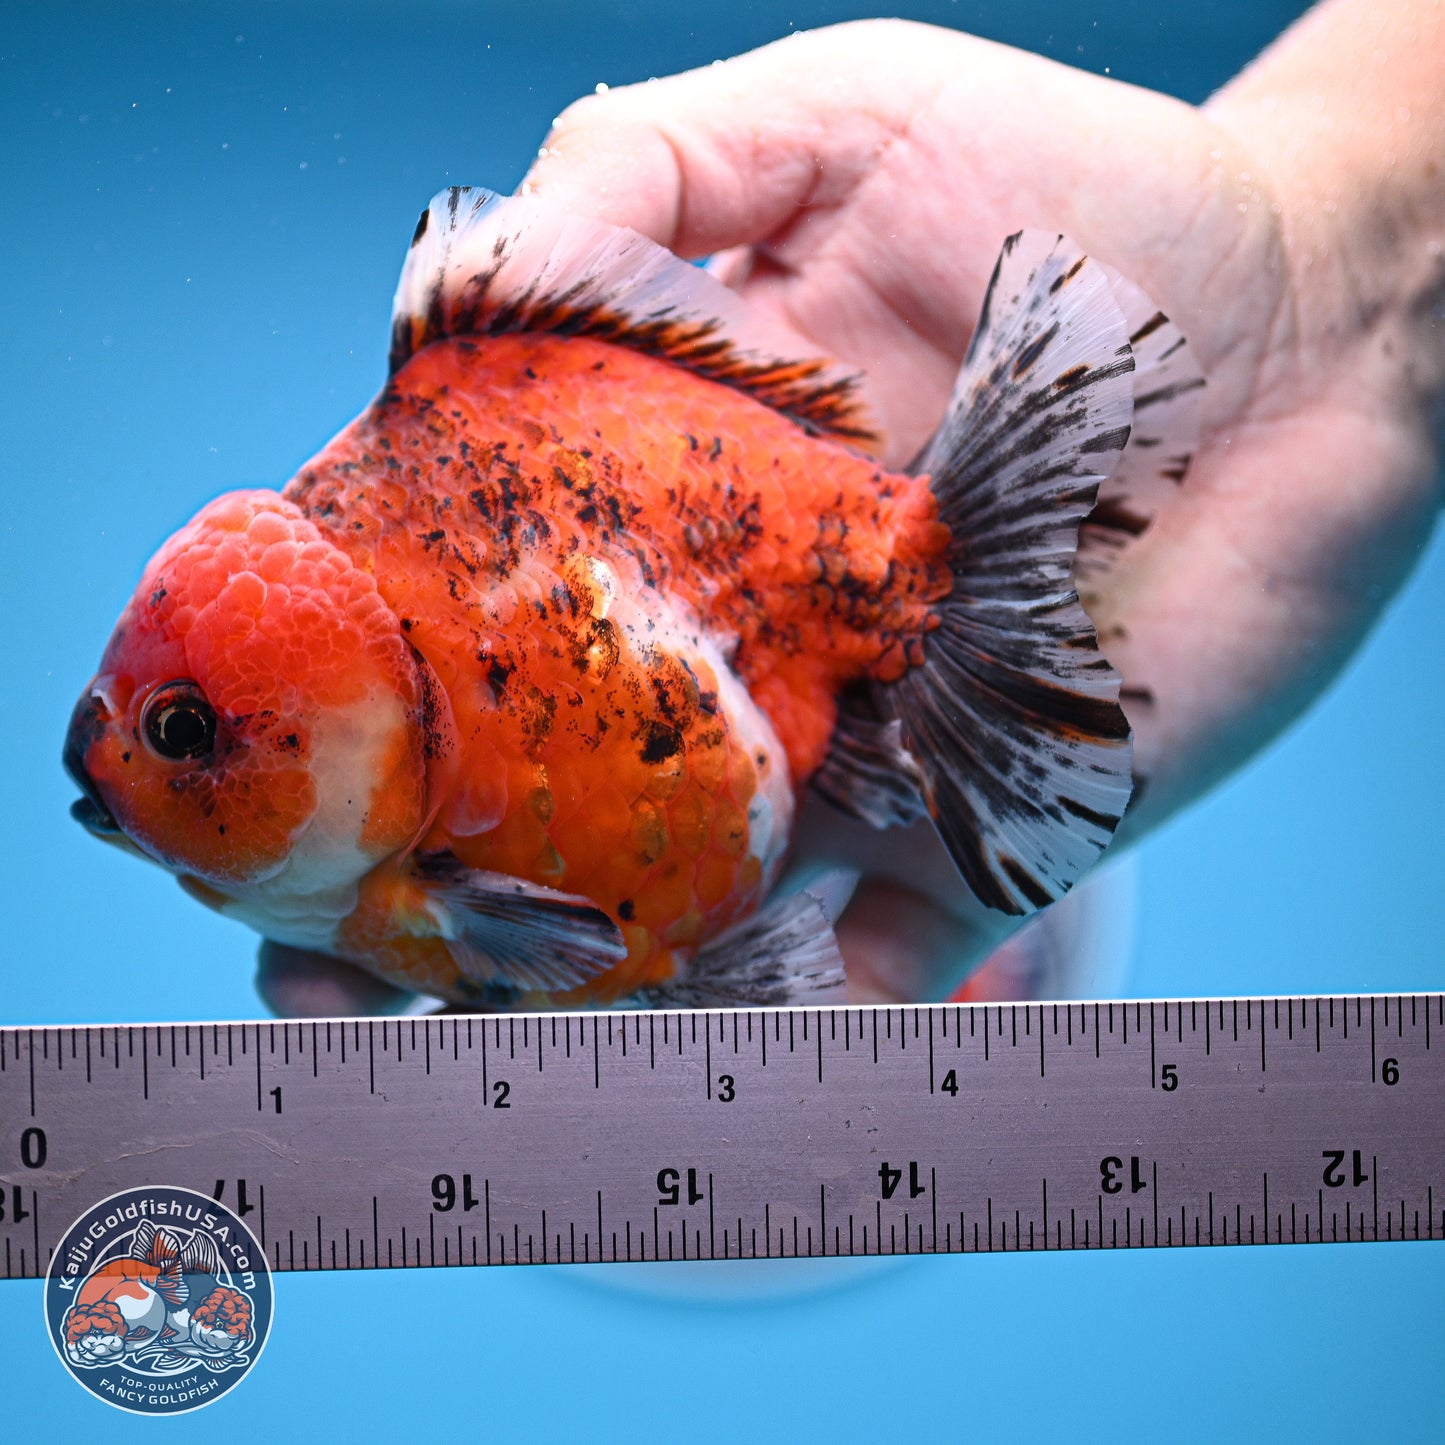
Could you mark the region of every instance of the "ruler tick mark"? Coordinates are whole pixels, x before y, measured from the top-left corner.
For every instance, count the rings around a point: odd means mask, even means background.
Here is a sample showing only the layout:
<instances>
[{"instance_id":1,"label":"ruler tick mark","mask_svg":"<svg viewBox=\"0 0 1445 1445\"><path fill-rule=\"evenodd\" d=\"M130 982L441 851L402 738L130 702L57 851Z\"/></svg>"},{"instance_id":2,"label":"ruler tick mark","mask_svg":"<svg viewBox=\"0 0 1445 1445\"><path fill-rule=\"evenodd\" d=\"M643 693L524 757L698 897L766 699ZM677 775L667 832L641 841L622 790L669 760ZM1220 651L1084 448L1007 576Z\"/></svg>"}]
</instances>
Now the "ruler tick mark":
<instances>
[{"instance_id":1,"label":"ruler tick mark","mask_svg":"<svg viewBox=\"0 0 1445 1445\"><path fill-rule=\"evenodd\" d=\"M327 1149L363 1162L369 1157L365 1134L347 1135L347 1128L374 1130L384 1116L390 1158L405 1161L394 1192L392 1179L372 1197L371 1229L364 1228L364 1204L305 1181L313 1162L303 1153L295 1185L268 1201L249 1155L233 1153L221 1164L234 1189L244 1180L259 1206L261 1248L283 1268L339 1268L461 1263L469 1256L474 1262L504 1263L590 1259L590 1238L595 1226L601 1255L607 1256L603 1193L596 1180L620 1179L610 1207L627 1222L630 1257L726 1258L752 1250L757 1257L826 1255L830 1228L836 1254L860 1252L859 1229L863 1229L862 1251L870 1254L1179 1245L1421 1239L1439 1239L1445 1218L1434 1206L1432 1174L1439 1168L1441 1076L1430 1072L1438 1055L1425 1052L1424 1033L1434 1031L1442 995L1341 997L1342 1020L1333 1024L1334 999L1301 999L1301 1048L1288 1050L1275 1062L1291 1088L1270 1091L1265 1119L1294 1130L1311 1116L1295 1098L1330 1096L1343 1111L1335 1122L1339 1141L1377 1142L1374 1093L1362 1092L1365 1015L1369 1014L1372 1074L1378 1084L1384 1052L1399 1054L1408 1088L1378 1095L1393 1110L1385 1167L1366 1147L1360 1157L1370 1160L1368 1177L1361 1168L1354 1190L1335 1190L1339 1213L1327 1213L1318 1174L1299 1182L1317 1194L1313 1202L1297 1190L1298 1165L1280 1161L1276 1147L1260 1161L1260 1205L1246 1217L1231 1173L1237 1162L1226 1120L1213 1122L1217 1104L1225 1107L1240 1062L1227 1046L1213 1062L1191 1048L1186 1083L1190 1099L1184 1156L1149 1158L1149 1203L1134 1216L1128 1190L1120 1200L1117 1220L1106 1209L1098 1178L1070 1180L1038 1167L1060 1146L1059 1129L1073 1111L1051 1109L1035 1126L1005 1105L1026 1095L1051 1103L1109 1098L1116 1087L1143 1112L1121 1117L1120 1138L1146 1138L1150 1127L1141 1085L1146 1051L1152 1088L1159 1085L1159 1040L1175 1036L1183 1044L1183 1002L1129 1002L1115 1024L1109 1064L1097 1076L1079 1072L1087 1049L1072 1053L1072 1005L1064 1005L1063 1034L1070 1047L1056 1053L1053 1074L1047 1073L1046 1026L1060 1033L1057 1009L1047 1015L1039 1004L1009 1006L1009 1037L1016 1043L1020 1008L1027 1037L1039 1023L1040 1074L1032 1080L1000 1058L997 1080L983 1072L994 1039L1005 1041L1004 1004L984 1012L985 1046L978 1054L963 1050L963 1005L920 1019L918 1007L898 1008L899 1035L892 1038L892 1010L879 1010L847 1008L827 1010L828 1037L835 1040L834 1053L824 1061L824 1009L789 1011L790 1042L806 1053L809 1029L813 1030L814 1062L794 1073L785 1066L762 1076L757 1055L741 1048L744 1030L751 1036L756 1013L765 1048L770 1014L774 1039L781 1041L781 1010L717 1010L686 1017L695 1047L687 1049L680 1012L664 1016L668 1044L678 1028L678 1048L645 1056L640 1046L641 1015L632 1016L639 1048L628 1050L627 1015L545 1015L547 1035L538 1016L508 1016L509 1039L524 1031L516 1059L526 1059L535 1022L542 1078L535 1082L544 1109L485 1117L488 1160L507 1182L494 1218L488 1177L479 1202L461 1169L475 1167L474 1156L455 1158L454 1198L486 1206L481 1234L456 1224L457 1254L451 1254L452 1220L437 1227L427 1190L438 1164L426 1145L429 1123L458 1101L459 1074L442 1068L448 1024L424 1019L367 1022L368 1051L362 1058L359 1021L341 1021L295 1021L296 1060L290 1059L291 1023L201 1026L197 1031L195 1073L180 1064L193 1051L189 1026L135 1026L125 1030L125 1050L116 1026L77 1031L73 1029L0 1030L0 1109L9 1102L12 1117L44 1119L53 1152L58 1129L67 1117L65 1099L73 1096L92 1112L110 1079L110 1138L119 1158L134 1158L125 1107L147 1122L150 1110L197 1107L200 1120L225 1117L218 1100L240 1103L239 1118L263 1104L266 1117L272 1112L271 1097L288 1077L284 1070L304 1063L309 1040L315 1091L297 1095L302 1112L367 1079L373 1096L386 1099L387 1115L341 1110L328 1126ZM906 1158L925 1150L900 1142L912 1138L910 1121L956 1119L937 1098L939 1041L953 1030L955 1069L984 1133L1001 1126L1013 1155L961 1180L948 1168ZM661 1216L646 1197L655 1167L630 1164L627 1151L650 1136L626 1132L598 1136L589 1121L624 1117L633 1088L645 1088L650 1110L659 1106L673 1144L660 1163L685 1164L707 1183L708 1240L702 1240L701 1215L673 1210L675 1228L660 1230ZM722 1209L727 1217L730 1175L711 1150L716 1128L709 1112L717 1099L711 1054L713 1020L723 1048L731 1014L735 1060L728 1068L746 1088L744 1107L728 1113L728 1148L750 1149L768 1189L759 1193L760 1218L755 1224L743 1210L718 1234L716 1189L723 1189ZM13 1184L4 1193L17 1202L10 1221L0 1219L7 1275L30 1274L54 1247L46 1232L53 1211L45 1187L12 1193ZM884 1229L876 1180L877 1161L898 1156L915 1165L928 1190L926 1216L914 1202ZM1254 1019L1253 999L1245 999L1244 1031L1260 1028L1260 1072L1267 1068L1268 1028L1293 1039L1293 999L1260 999L1260 1016ZM592 1087L588 1088L581 1067L544 1070L545 1058L571 1057L572 1018L578 1019L580 1052L588 1017L593 1031ZM1230 1025L1237 1040L1237 1001L1211 1000L1190 1003L1194 1028L1201 1002L1208 1045ZM775 1159L799 1159L829 1137L833 1118L841 1125L827 1175L796 1174ZM539 1117L557 1120L559 1142L572 1127L581 1140L609 1137L607 1148L587 1147L539 1170L555 1126L536 1124ZM483 1092L489 1097L490 1032L501 1047L501 1017L493 1016L490 1029L482 1019L467 1019L469 1047L482 1026ZM777 1113L768 1103L776 1095L802 1105L796 1154L789 1134L776 1134ZM607 1082L600 1078L601 1027L605 1017L612 1049L620 1027L625 1065L614 1053ZM905 1060L909 1032L920 1047L927 1029L928 1091L922 1090L922 1063ZM868 1229L857 1216L866 1209L866 1180L848 1169L874 1174L875 1226ZM706 1089L696 1090L696 1030L703 1030ZM388 1193L388 1251L380 1252L379 1194ZM1359 1037L1353 1048L1322 1049L1325 1031L1338 1046L1352 1022ZM343 1061L319 1072L323 1027L328 1058L339 1044ZM754 1110L774 1123L760 1154ZM32 1168L38 1132L24 1134L22 1161ZM1308 1010L1316 1009L1316 1049L1307 1048ZM645 1207L654 1211L653 1236L638 1235ZM544 1179L539 1192L517 1194L518 1180ZM453 1057L459 1059L462 1020L451 1021ZM576 1215L566 1199L587 1201L595 1197L596 1221L589 1221L590 1201ZM134 1094L132 1070L139 1049L143 1092ZM969 1008L969 1036L976 1039L981 1005ZM94 1067L110 1048L119 1074ZM1080 1034L1087 1037L1091 1004L1080 1004ZM1100 1052L1105 1017L1095 1011L1096 1057ZM873 1055L866 1042L869 1026L883 1035ZM1202 1145L1199 1130L1207 1120L1219 1132ZM1382 1218L1380 1168L1390 1168ZM613 1231L613 1256L622 1258L621 1231ZM977 1210L970 1188L986 1195L985 1210ZM1366 1202L1357 1187L1369 1177L1372 1197ZM383 1049L375 1049L374 1029L385 1028ZM989 1115L996 1105L1003 1107L1007 1125ZM1353 1093L1328 1093L1353 1079ZM855 1016L860 1049L850 1050ZM158 1065L153 1079L148 1070L153 1047ZM1067 1240L1061 1228L1066 1211L1071 1225ZM1176 1212L1182 1225L1179 1238L1172 1231ZM1231 1204L1235 1214L1235 1231L1227 1229ZM827 1219L830 1189L836 1218ZM1216 1195L1222 1205L1216 1221L1212 1204ZM1146 1007L1150 1017L1146 1039L1142 1023ZM520 1175L513 1172L513 1158L525 1165ZM763 1250L758 1250L757 1229L764 1229ZM1417 1117L1426 1121L1418 1128L1404 1127ZM779 1225L771 1224L771 1209L779 1209ZM1012 1243L1004 1220L1014 1218ZM860 1106L860 1093L877 1108ZM848 1219L848 1239L843 1238L842 1218ZM959 1220L960 1234L953 1236L952 1219ZM1389 1046L1392 1026L1400 1045ZM528 1224L525 1251L520 1224ZM840 1027L845 1048L835 1049ZM391 1028L397 1033L397 1048L391 1048ZM253 1052L249 1066L234 1067ZM865 1183L861 1199L853 1191Z\"/></svg>"}]
</instances>

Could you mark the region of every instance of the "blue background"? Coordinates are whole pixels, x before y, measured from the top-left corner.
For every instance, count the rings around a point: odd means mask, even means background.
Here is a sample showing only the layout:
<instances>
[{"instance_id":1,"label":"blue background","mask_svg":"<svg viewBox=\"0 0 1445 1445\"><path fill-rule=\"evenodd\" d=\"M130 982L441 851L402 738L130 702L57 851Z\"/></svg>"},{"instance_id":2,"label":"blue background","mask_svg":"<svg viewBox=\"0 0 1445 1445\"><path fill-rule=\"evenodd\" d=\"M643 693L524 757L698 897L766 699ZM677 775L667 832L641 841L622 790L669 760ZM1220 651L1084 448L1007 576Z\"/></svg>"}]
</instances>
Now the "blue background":
<instances>
[{"instance_id":1,"label":"blue background","mask_svg":"<svg viewBox=\"0 0 1445 1445\"><path fill-rule=\"evenodd\" d=\"M65 816L74 791L57 764L64 720L146 558L204 500L236 485L275 485L367 402L383 375L390 293L417 211L446 182L514 186L554 114L584 90L684 68L872 7L820 1L709 6L638 4L7 5L0 33L0 270L5 284L0 529L4 678L0 717L4 985L0 1022L37 1023L256 1017L252 938L185 899L167 877L97 845ZM1436 1434L1445 1249L1421 1245L926 1260L830 1273L831 1286L783 1299L665 1301L561 1270L281 1276L274 1339L254 1376L220 1405L169 1423L132 1420L82 1395L57 1364L41 1327L39 1285L0 1283L5 1424L60 1434L204 1431L207 1440L254 1439L263 1431L356 1435L473 1430L484 1438L855 1439L931 1435L1344 1436ZM1141 849L1139 931L1125 989L1131 995L1407 990L1445 987L1445 869L1441 860L1445 711L1437 622L1445 603L1445 548L1437 538L1380 630L1314 712L1233 781ZM1180 5L1102 0L1095 6L997 3L903 5L902 9L1198 101L1273 37L1301 7L1279 0Z\"/></svg>"}]
</instances>

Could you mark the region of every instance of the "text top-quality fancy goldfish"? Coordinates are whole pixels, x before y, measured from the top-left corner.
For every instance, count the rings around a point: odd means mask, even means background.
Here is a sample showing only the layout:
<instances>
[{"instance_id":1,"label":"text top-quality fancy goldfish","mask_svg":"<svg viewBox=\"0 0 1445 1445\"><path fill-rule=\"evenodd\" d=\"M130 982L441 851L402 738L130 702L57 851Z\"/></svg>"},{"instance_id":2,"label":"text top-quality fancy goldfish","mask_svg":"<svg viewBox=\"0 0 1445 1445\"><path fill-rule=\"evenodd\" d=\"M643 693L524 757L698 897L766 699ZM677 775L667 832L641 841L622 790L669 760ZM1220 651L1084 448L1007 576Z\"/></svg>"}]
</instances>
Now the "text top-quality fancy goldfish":
<instances>
[{"instance_id":1,"label":"text top-quality fancy goldfish","mask_svg":"<svg viewBox=\"0 0 1445 1445\"><path fill-rule=\"evenodd\" d=\"M283 489L226 494L202 509L151 561L72 717L64 762L85 795L72 811L88 828L172 869L193 895L287 947L350 962L404 987L475 1007L640 999L655 1004L754 1004L818 998L839 987L842 964L820 905L804 892L771 903L800 789L810 783L837 806L881 828L930 814L967 885L992 908L1024 913L1060 896L1106 846L1130 797L1130 728L1073 576L1142 529L1188 464L1202 381L1182 336L1134 286L1057 236L1025 232L1006 243L943 426L908 474L880 468L854 376L747 308L715 279L634 233L480 190L451 189L422 214L396 295L390 377L380 397Z\"/></svg>"}]
</instances>

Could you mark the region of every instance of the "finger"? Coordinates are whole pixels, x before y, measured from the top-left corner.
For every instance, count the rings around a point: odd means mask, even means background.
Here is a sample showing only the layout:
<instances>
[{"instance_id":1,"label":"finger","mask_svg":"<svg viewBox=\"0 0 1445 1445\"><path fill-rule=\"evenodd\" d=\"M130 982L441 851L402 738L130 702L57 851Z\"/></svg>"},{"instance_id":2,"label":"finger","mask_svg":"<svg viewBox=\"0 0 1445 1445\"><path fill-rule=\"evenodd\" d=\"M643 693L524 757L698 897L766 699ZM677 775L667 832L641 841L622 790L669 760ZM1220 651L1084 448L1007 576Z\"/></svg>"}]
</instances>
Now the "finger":
<instances>
[{"instance_id":1,"label":"finger","mask_svg":"<svg viewBox=\"0 0 1445 1445\"><path fill-rule=\"evenodd\" d=\"M843 815L811 794L805 801L796 830L794 871L854 869L864 878L834 926L847 970L850 1002L913 1002L945 999L997 946L1020 926L1021 920L985 908L967 888L929 822L883 832Z\"/></svg>"},{"instance_id":2,"label":"finger","mask_svg":"<svg viewBox=\"0 0 1445 1445\"><path fill-rule=\"evenodd\" d=\"M849 1003L860 1004L930 1002L947 998L969 973L979 948L971 932L945 905L902 884L875 881L861 885L834 929L845 964Z\"/></svg>"},{"instance_id":3,"label":"finger","mask_svg":"<svg viewBox=\"0 0 1445 1445\"><path fill-rule=\"evenodd\" d=\"M886 73L889 61L929 29L886 22L865 22L798 35L714 66L581 99L560 116L525 184L571 207L637 229L683 254L703 254L769 237L793 219L800 206L830 207L846 199L915 101L858 66L863 52Z\"/></svg>"},{"instance_id":4,"label":"finger","mask_svg":"<svg viewBox=\"0 0 1445 1445\"><path fill-rule=\"evenodd\" d=\"M1056 903L1022 920L1006 921L1005 928L1018 927L999 941L995 929L977 927L966 913L896 882L866 884L855 893L854 902L834 928L846 963L850 1003L901 1003L943 1000L957 995L970 1002L1115 997L1130 955L1136 904L1136 870L1125 864L1091 874Z\"/></svg>"},{"instance_id":5,"label":"finger","mask_svg":"<svg viewBox=\"0 0 1445 1445\"><path fill-rule=\"evenodd\" d=\"M1375 411L1344 394L1353 373L1336 381L1333 393L1273 423L1240 428L1201 456L1175 505L1164 514L1106 588L1094 613L1109 655L1136 694L1124 700L1135 731L1136 797L1125 816L1119 837L1132 843L1240 766L1304 710L1342 666L1408 571L1436 510L1428 489L1434 468L1391 445Z\"/></svg>"},{"instance_id":6,"label":"finger","mask_svg":"<svg viewBox=\"0 0 1445 1445\"><path fill-rule=\"evenodd\" d=\"M259 950L256 988L264 1004L280 1017L339 1017L403 1013L412 995L348 963L325 955L264 939Z\"/></svg>"},{"instance_id":7,"label":"finger","mask_svg":"<svg viewBox=\"0 0 1445 1445\"><path fill-rule=\"evenodd\" d=\"M708 260L705 267L708 273L732 289L740 289L747 281L753 269L755 259L753 248L746 246L737 246L713 254Z\"/></svg>"},{"instance_id":8,"label":"finger","mask_svg":"<svg viewBox=\"0 0 1445 1445\"><path fill-rule=\"evenodd\" d=\"M1000 243L1022 225L1059 227L1085 248L1122 264L1143 252L1147 263L1129 269L1156 301L1184 320L1178 302L1197 288L1176 285L1190 230L1221 154L1191 108L959 33L900 21L866 21L809 32L705 69L585 98L560 116L524 186L567 208L633 227L687 256L751 245L756 260L742 294L868 376L867 399L888 440L885 458L893 466L913 455L935 426L967 344Z\"/></svg>"},{"instance_id":9,"label":"finger","mask_svg":"<svg viewBox=\"0 0 1445 1445\"><path fill-rule=\"evenodd\" d=\"M827 241L831 214L863 205L883 287L895 284L891 272L910 275L935 312L971 242L982 248L967 280L975 305L1003 236L1023 225L1057 225L1068 219L1078 243L1121 261L1143 249L1168 260L1199 220L1201 184L1213 205L1235 207L1199 170L1239 159L1208 146L1227 144L1182 103L1074 71L1042 58L950 30L901 21L863 21L807 32L703 69L582 98L559 116L523 186L564 206L639 230L683 255L703 255L738 245L767 243L772 259L795 268ZM1175 300L1146 277L1136 277L1161 304Z\"/></svg>"}]
</instances>

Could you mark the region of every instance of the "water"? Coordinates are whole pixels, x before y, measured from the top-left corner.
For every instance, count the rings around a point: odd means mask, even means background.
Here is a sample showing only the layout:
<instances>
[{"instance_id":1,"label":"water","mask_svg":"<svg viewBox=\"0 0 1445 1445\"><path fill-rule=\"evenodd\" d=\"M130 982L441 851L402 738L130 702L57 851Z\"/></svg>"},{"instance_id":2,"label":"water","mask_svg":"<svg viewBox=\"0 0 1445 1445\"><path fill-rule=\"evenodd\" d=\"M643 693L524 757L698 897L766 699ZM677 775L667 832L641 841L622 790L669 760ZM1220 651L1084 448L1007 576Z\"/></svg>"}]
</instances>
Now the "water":
<instances>
[{"instance_id":1,"label":"water","mask_svg":"<svg viewBox=\"0 0 1445 1445\"><path fill-rule=\"evenodd\" d=\"M583 91L709 61L802 27L867 13L863 5L573 5L53 6L10 10L0 37L7 343L0 357L7 403L0 544L7 684L0 696L8 970L0 1020L17 1023L255 1017L251 936L183 899L172 881L96 844L65 816L73 791L56 761L67 713L146 557L203 499L236 485L275 485L362 406L382 377L391 288L417 210L445 182L515 185L553 114ZM584 1287L557 1270L281 1277L276 1330L263 1363L231 1400L168 1428L224 1439L305 1430L358 1436L473 1429L491 1439L682 1437L704 1440L1103 1433L1204 1439L1224 1434L1425 1437L1434 1419L1408 1392L1384 1399L1372 1382L1433 1378L1445 1339L1439 1313L1445 1255L1436 1246L919 1261L793 1300L696 1305ZM1436 621L1445 602L1445 548L1437 539L1380 631L1312 713L1236 779L1154 838L1139 854L1138 938L1126 991L1140 995L1445 987L1445 876L1438 844L1445 700ZM972 29L1084 67L1200 100L1290 20L1296 5L907 5L906 14ZM0 1285L0 1346L10 1423L60 1434L153 1429L91 1403L62 1373L41 1330L38 1286Z\"/></svg>"}]
</instances>

